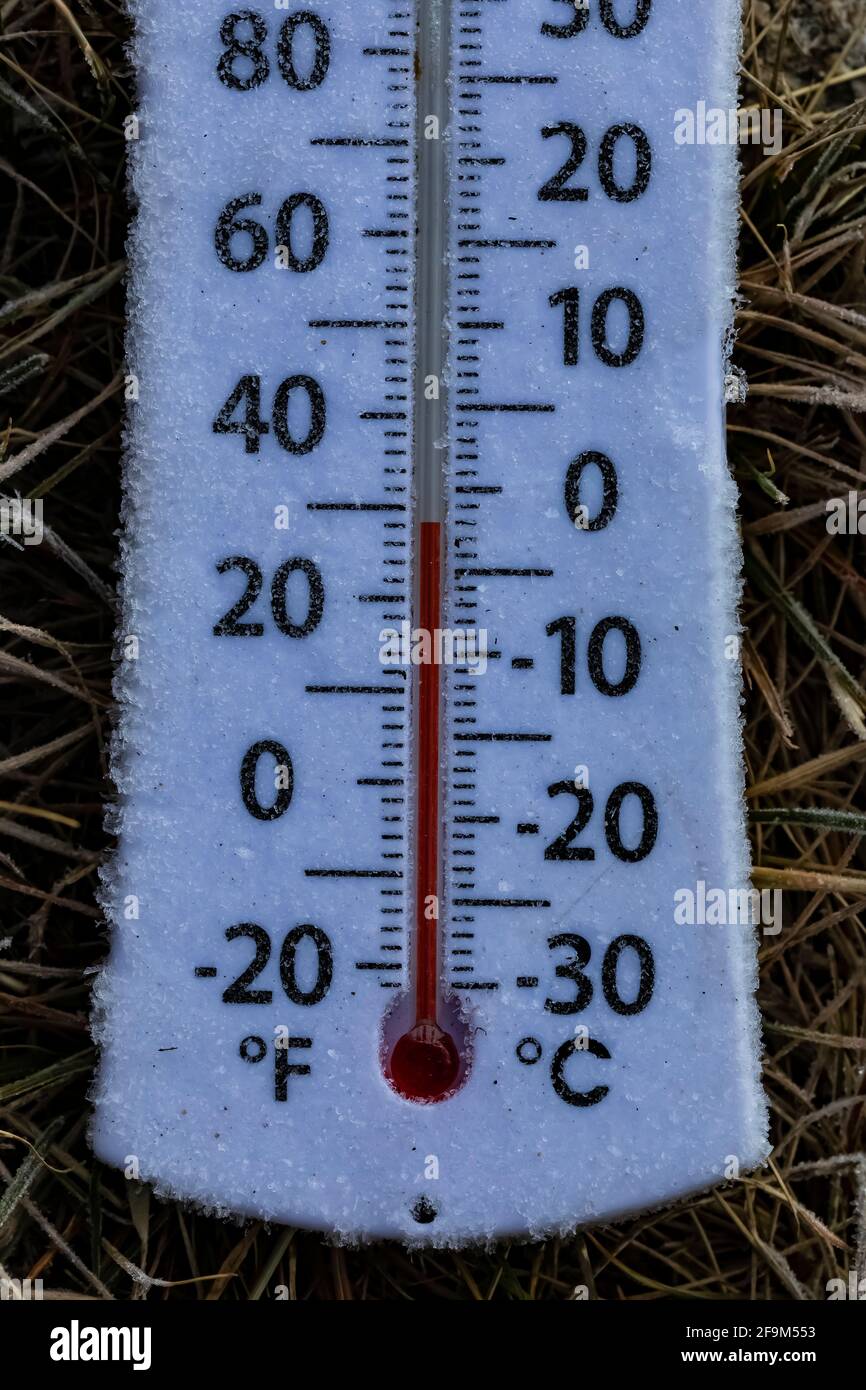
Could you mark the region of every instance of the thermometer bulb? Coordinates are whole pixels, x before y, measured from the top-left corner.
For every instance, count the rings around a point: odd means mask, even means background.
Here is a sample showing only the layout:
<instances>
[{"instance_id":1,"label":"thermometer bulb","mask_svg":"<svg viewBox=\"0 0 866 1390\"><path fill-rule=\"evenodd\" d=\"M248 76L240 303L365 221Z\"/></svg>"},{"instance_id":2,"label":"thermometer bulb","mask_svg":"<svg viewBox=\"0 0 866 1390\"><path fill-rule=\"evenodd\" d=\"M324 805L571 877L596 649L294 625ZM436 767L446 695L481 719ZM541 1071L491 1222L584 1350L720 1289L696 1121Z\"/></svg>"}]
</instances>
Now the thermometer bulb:
<instances>
[{"instance_id":1,"label":"thermometer bulb","mask_svg":"<svg viewBox=\"0 0 866 1390\"><path fill-rule=\"evenodd\" d=\"M400 1037L392 1052L387 1065L388 1079L396 1091L405 1099L416 1102L429 1103L445 1099L457 1089L461 1060L453 1038L432 1019L418 1022Z\"/></svg>"}]
</instances>

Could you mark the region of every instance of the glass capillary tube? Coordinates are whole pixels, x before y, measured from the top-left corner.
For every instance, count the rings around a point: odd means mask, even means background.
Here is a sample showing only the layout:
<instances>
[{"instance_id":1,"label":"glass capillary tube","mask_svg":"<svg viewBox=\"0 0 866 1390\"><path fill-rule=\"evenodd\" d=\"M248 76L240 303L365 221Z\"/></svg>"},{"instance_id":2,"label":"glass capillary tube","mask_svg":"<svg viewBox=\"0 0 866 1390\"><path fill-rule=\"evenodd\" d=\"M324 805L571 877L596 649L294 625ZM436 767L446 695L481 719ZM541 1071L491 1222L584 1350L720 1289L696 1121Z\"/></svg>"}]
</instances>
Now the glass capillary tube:
<instances>
[{"instance_id":1,"label":"glass capillary tube","mask_svg":"<svg viewBox=\"0 0 866 1390\"><path fill-rule=\"evenodd\" d=\"M434 633L441 627L444 538L444 475L448 421L447 393L449 188L448 134L450 55L450 0L420 0L416 39L416 306L414 396L413 628L428 635L430 659L414 667L413 731L415 775L413 833L412 977L414 1024L398 1041L389 1060L389 1076L399 1091L410 1100L438 1100L453 1091L460 1065L457 1047L440 1019L440 947L442 894L441 841L442 816L441 759L442 696Z\"/></svg>"}]
</instances>

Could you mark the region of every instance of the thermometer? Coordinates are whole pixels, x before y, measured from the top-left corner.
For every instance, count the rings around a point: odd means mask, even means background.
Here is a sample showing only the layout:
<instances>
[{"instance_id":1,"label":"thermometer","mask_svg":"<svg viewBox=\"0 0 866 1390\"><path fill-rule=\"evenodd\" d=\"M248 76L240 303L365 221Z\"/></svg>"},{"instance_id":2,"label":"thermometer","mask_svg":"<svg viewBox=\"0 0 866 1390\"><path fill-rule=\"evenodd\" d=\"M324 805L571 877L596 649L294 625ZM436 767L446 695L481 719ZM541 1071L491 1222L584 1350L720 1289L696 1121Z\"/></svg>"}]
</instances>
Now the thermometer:
<instances>
[{"instance_id":1,"label":"thermometer","mask_svg":"<svg viewBox=\"0 0 866 1390\"><path fill-rule=\"evenodd\" d=\"M129 425L120 674L121 719L114 752L119 847L105 887L114 943L98 992L102 1057L93 1134L98 1154L166 1192L215 1208L323 1230L338 1238L445 1244L556 1232L670 1201L760 1163L766 1155L765 1108L758 1081L754 922L683 920L682 902L750 901L741 788L735 495L724 457L723 401L736 223L736 159L731 147L675 141L678 111L734 106L738 6L720 0L310 0L309 6L135 0L140 103L130 148L138 210L132 243Z\"/></svg>"}]
</instances>

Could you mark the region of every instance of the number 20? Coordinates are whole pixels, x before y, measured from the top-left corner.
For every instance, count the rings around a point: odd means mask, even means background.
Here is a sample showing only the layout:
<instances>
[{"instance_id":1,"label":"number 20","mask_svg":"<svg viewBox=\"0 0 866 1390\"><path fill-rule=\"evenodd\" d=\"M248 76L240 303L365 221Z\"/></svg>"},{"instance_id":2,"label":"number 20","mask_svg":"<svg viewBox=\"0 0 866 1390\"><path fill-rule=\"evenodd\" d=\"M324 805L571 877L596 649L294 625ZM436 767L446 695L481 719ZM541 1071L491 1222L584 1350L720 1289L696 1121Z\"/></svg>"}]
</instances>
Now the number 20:
<instances>
[{"instance_id":1,"label":"number 20","mask_svg":"<svg viewBox=\"0 0 866 1390\"><path fill-rule=\"evenodd\" d=\"M658 812L653 794L644 784L629 780L615 787L608 798L604 813L604 832L608 847L615 857L626 864L640 862L652 852L658 835ZM550 861L590 861L595 859L595 849L590 846L575 846L572 842L588 825L594 809L594 798L589 788L577 786L573 781L561 781L548 786L548 796L552 798L562 795L574 796L578 804L578 812L564 830L545 848L544 859ZM640 839L634 847L625 846L621 836L620 821L623 802L629 795L637 797L641 807L642 823Z\"/></svg>"},{"instance_id":2,"label":"number 20","mask_svg":"<svg viewBox=\"0 0 866 1390\"><path fill-rule=\"evenodd\" d=\"M603 192L613 201L623 204L632 202L642 196L649 184L652 168L652 153L649 141L641 127L631 123L622 123L610 127L601 139L598 157L598 173ZM546 140L559 135L566 136L571 143L571 153L558 171L538 189L539 201L586 202L590 197L588 188L571 186L568 181L577 171L585 160L588 148L587 138L581 127L572 122L565 121L541 128L541 135ZM622 138L630 140L634 150L634 174L629 185L617 182L615 167L616 152Z\"/></svg>"},{"instance_id":3,"label":"number 20","mask_svg":"<svg viewBox=\"0 0 866 1390\"><path fill-rule=\"evenodd\" d=\"M280 954L279 967L281 984L289 1000L294 1004L307 1007L317 1004L326 996L333 977L333 949L329 938L323 930L312 924L302 924L290 930L284 939ZM265 968L270 960L272 946L269 932L256 923L243 922L226 929L225 936L228 941L246 937L255 944L255 957L246 968L223 992L223 1001L232 1004L271 1004L273 992L269 989L250 989L249 987ZM311 989L304 990L297 982L296 957L298 948L303 941L309 941L315 950L316 966L316 977Z\"/></svg>"}]
</instances>

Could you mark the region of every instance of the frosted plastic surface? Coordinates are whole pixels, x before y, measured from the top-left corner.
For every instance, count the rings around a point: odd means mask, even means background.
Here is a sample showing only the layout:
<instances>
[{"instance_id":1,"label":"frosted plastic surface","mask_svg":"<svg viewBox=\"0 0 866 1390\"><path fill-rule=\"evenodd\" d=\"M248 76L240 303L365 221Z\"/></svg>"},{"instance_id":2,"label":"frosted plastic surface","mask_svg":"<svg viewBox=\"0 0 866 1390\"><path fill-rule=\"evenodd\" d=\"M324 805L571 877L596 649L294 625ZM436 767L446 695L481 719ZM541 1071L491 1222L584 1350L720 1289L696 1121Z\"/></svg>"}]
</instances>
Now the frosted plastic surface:
<instances>
[{"instance_id":1,"label":"frosted plastic surface","mask_svg":"<svg viewBox=\"0 0 866 1390\"><path fill-rule=\"evenodd\" d=\"M567 26L577 11L561 0L467 0L453 9L448 622L486 628L494 655L483 674L446 671L444 981L469 1020L473 1052L467 1081L447 1102L423 1106L400 1099L382 1077L381 1020L409 986L412 942L412 671L380 664L380 630L411 619L413 369L414 5L411 0L310 1L331 35L328 74L313 90L294 90L278 70L276 38L287 11L260 5L270 74L257 88L238 92L217 78L227 0L135 0L140 136L130 147L138 213L132 244L129 359L141 396L129 409L122 639L138 638L137 656L120 661L122 721L115 751L121 845L105 885L114 944L99 990L102 1056L93 1138L99 1156L198 1204L360 1237L460 1243L507 1233L540 1234L662 1203L762 1161L766 1151L751 927L675 925L674 893L702 882L727 890L749 884L740 787L739 668L725 642L738 631L735 496L724 458L722 396L734 274L736 151L674 143L677 109L735 105L736 0L656 0L642 34L619 39L604 29L594 0L585 32L563 40L541 33L541 23ZM286 377L314 377L327 401L324 435L306 455L288 454L270 429L255 455L211 424L243 374L260 376L262 419ZM591 306L609 286L633 290L645 311L645 343L632 365L612 369L592 350ZM624 615L641 635L641 670L633 690L612 699L591 682L586 654L590 632L607 615ZM618 471L617 513L603 530L575 528L562 499L567 465L585 450L605 453ZM326 254L308 273L274 264L275 214L300 190L321 199L330 227ZM641 126L653 150L647 191L628 204L604 196L598 174L599 141L617 122ZM639 863L619 860L605 842L604 805L624 781L646 785L659 812L656 845ZM292 556L313 561L325 586L321 622L302 639L279 631L269 602L273 574ZM328 936L333 974L320 1003L294 1003L281 984L279 958L287 932L311 924ZM272 821L249 814L238 776L248 748L268 739L291 754L292 804ZM603 990L602 963L611 941L637 935L654 957L652 996L638 1013L616 1012ZM259 268L239 274L218 261L213 228L229 200L254 192L269 251ZM586 767L594 814L572 844L594 848L594 860L550 860L543 854L579 809L571 795L547 792ZM569 139L540 133L560 121L580 124L589 148L570 185L589 189L587 201L541 201L537 192L569 155ZM241 621L263 623L262 636L215 636L212 629L246 589L245 573L216 569L232 555L256 561L263 589ZM270 959L248 988L271 991L270 1003L224 1003L222 996L254 957L254 940L225 933L248 922L270 934ZM575 954L548 941L566 932L585 938L592 998L573 1015L544 1005L574 999L579 986L554 972ZM563 364L563 310L547 301L566 286L580 288L579 363ZM544 629L565 614L576 617L576 693L560 694L561 640ZM294 952L294 994L313 992L317 953L308 933ZM637 956L623 952L613 998L637 998ZM627 847L640 841L638 805L627 797L619 826ZM274 1098L279 1029L288 1040L285 1101ZM299 573L289 583L289 614L302 620L308 590ZM566 1096L609 1088L597 1104L575 1104L554 1089L555 1057ZM274 758L263 756L255 786L266 806ZM475 410L489 404L553 404L552 412ZM305 433L302 393L293 393L289 422ZM612 306L609 338L623 343L622 305ZM332 320L378 321L376 328L310 327ZM252 1036L268 1051L259 1063L238 1050ZM610 1055L580 1051L582 1026ZM583 485L591 513L600 505L590 468ZM543 741L487 739L489 733L543 734ZM471 245L496 240L553 242L541 247ZM374 688L374 693L308 691L309 686ZM309 245L303 208L295 228L300 251ZM627 139L614 169L629 183ZM616 0L623 25L635 14L634 0ZM615 633L604 660L618 671Z\"/></svg>"}]
</instances>

